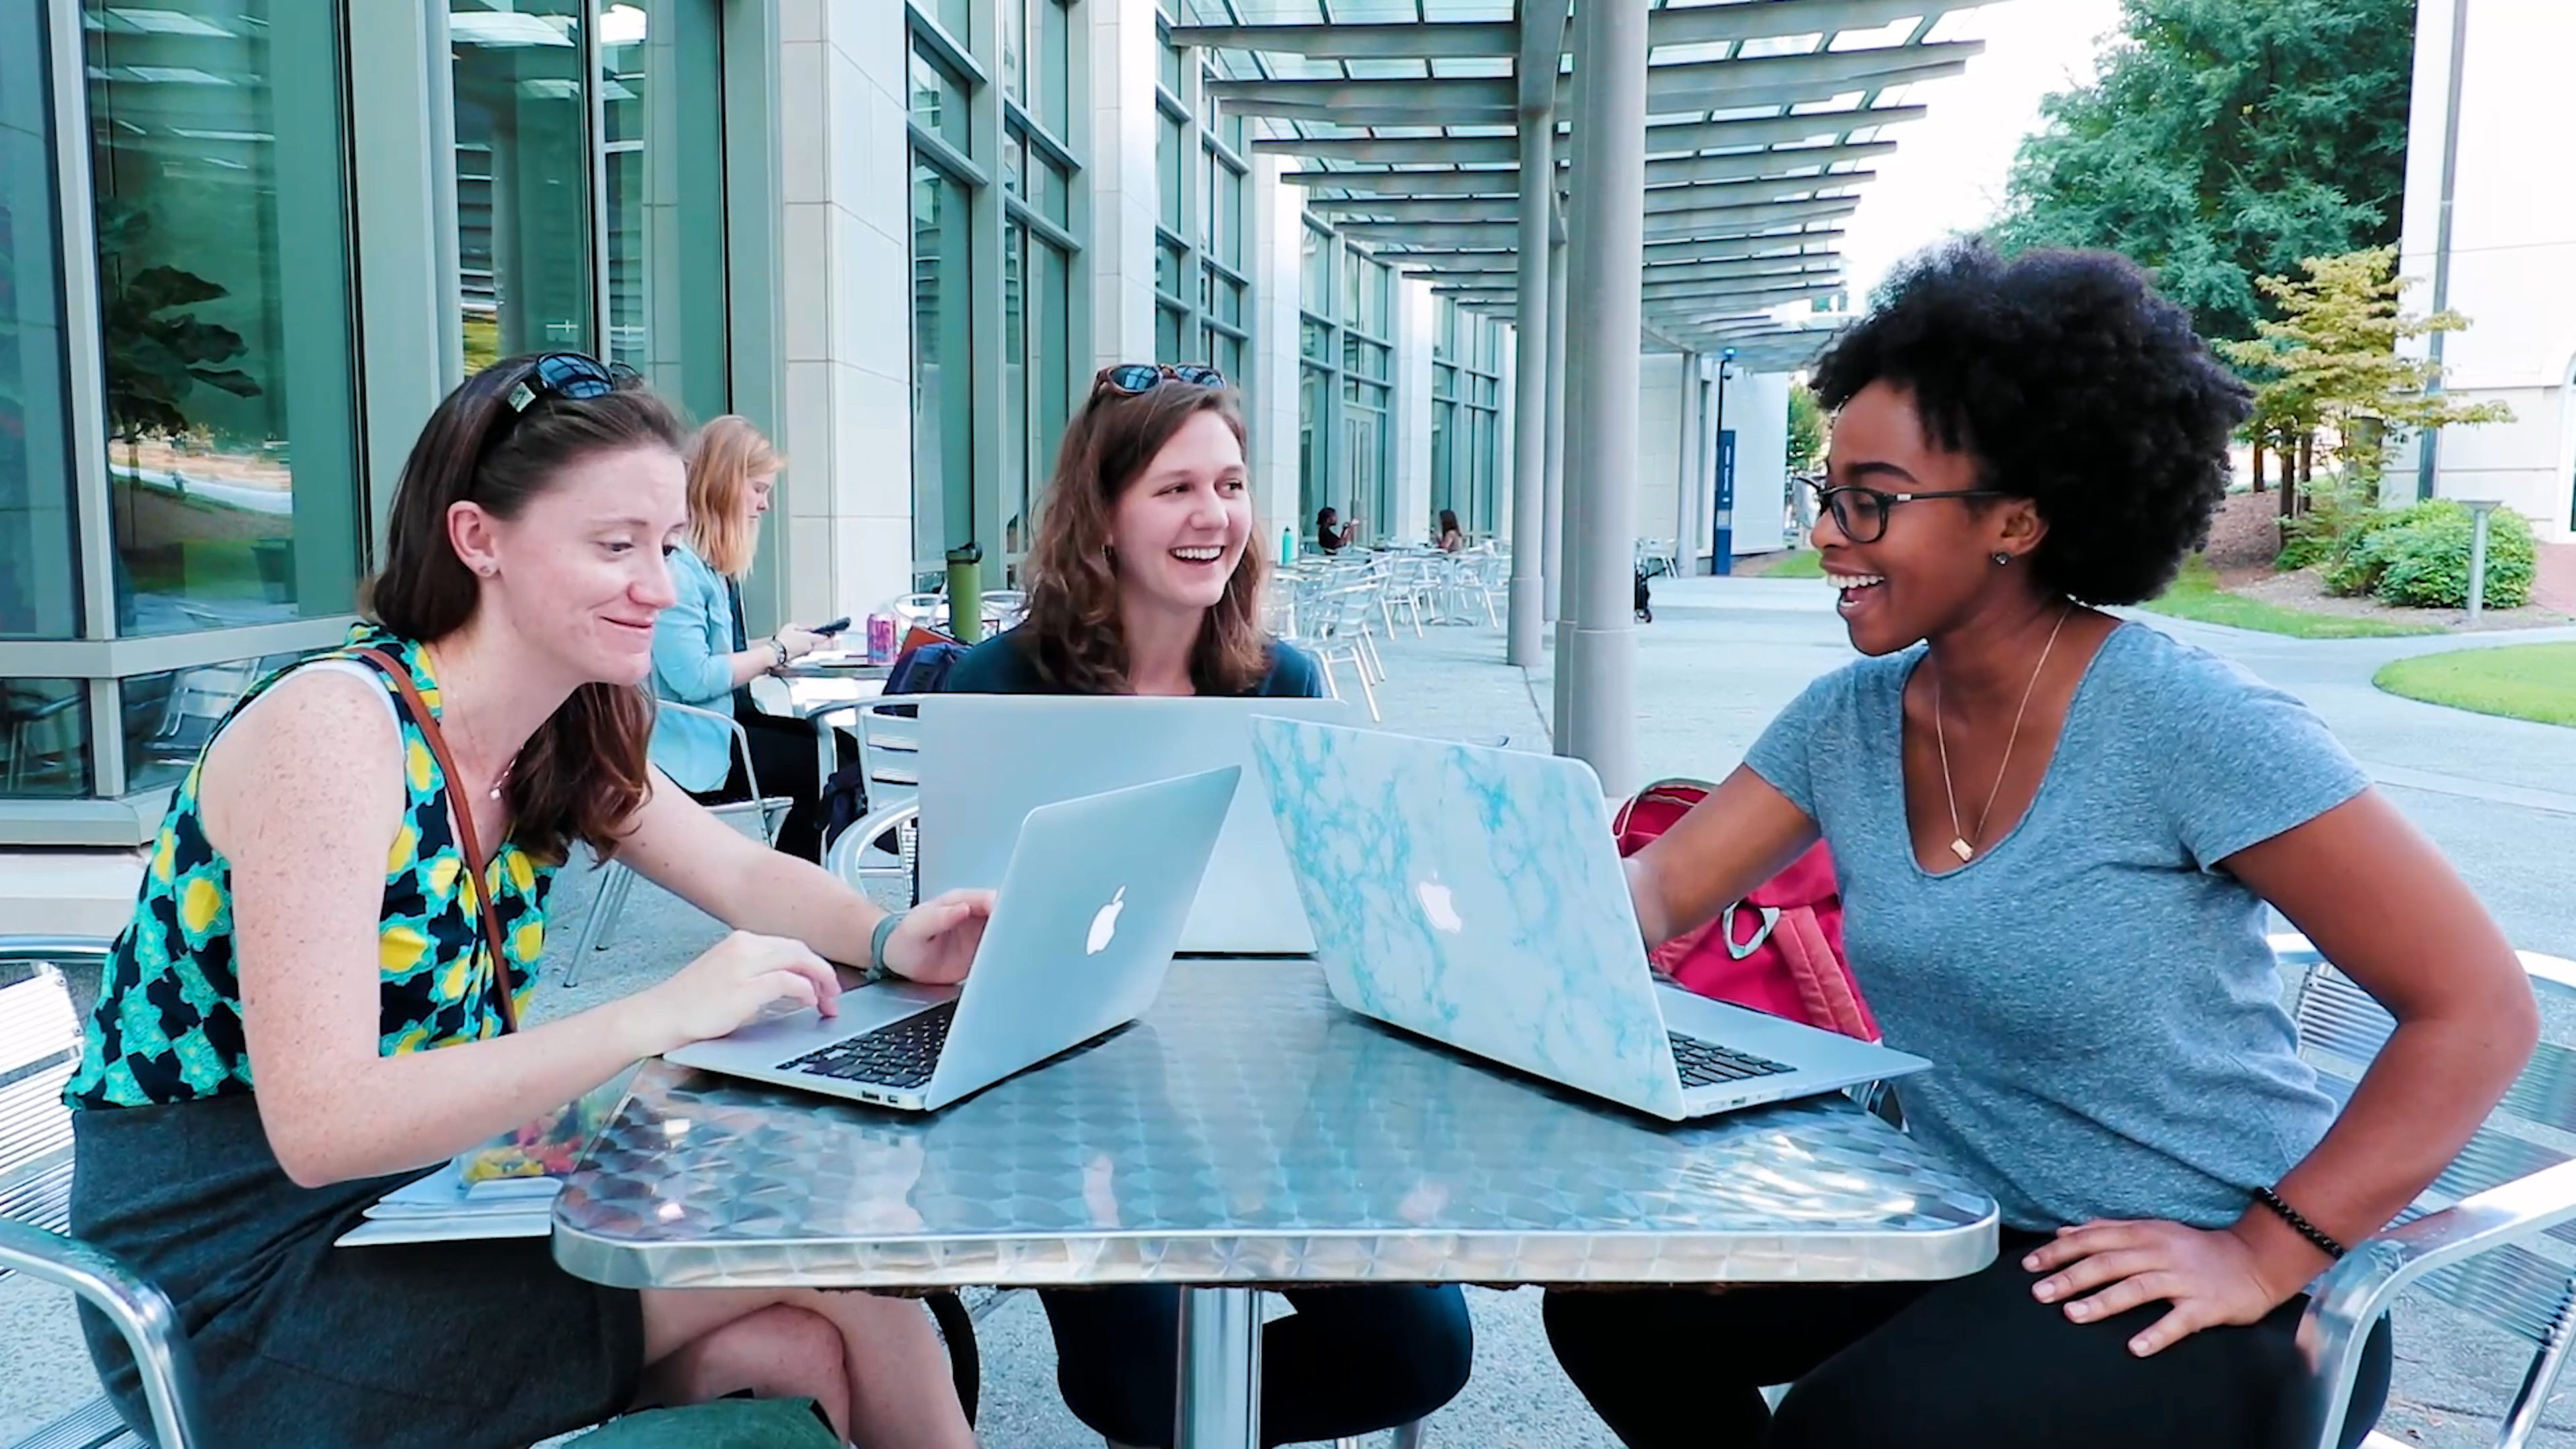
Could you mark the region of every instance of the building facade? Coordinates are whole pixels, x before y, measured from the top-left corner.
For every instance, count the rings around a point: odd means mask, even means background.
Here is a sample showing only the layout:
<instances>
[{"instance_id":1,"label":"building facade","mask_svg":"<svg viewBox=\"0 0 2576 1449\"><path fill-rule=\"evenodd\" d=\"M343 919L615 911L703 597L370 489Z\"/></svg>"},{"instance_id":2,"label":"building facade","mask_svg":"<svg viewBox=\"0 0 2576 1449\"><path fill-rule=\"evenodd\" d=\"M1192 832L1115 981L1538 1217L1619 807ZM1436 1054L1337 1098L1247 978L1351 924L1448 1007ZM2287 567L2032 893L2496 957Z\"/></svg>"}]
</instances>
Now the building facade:
<instances>
[{"instance_id":1,"label":"building facade","mask_svg":"<svg viewBox=\"0 0 2576 1449\"><path fill-rule=\"evenodd\" d=\"M2391 485L2397 491L2499 501L2528 517L2543 541L2576 541L2576 190L2564 182L2576 169L2576 142L2559 89L2566 57L2576 54L2576 7L2509 0L2420 0L2400 263L2412 311L2444 306L2464 314L2472 325L2440 339L2444 390L2463 401L2502 401L2512 408L2513 422L2444 430Z\"/></svg>"},{"instance_id":2,"label":"building facade","mask_svg":"<svg viewBox=\"0 0 2576 1449\"><path fill-rule=\"evenodd\" d=\"M696 420L739 412L773 434L789 461L747 598L753 626L852 615L942 578L952 549L977 548L988 587L1016 577L1064 424L1103 364L1147 359L1212 363L1244 390L1265 546L1294 547L1330 505L1378 541L1425 538L1443 508L1478 537L1509 534L1513 348L1508 326L1443 296L1323 222L1209 89L1223 57L1171 44L1178 0L164 0L148 10L85 0L0 0L0 847L137 845L241 689L300 652L336 642L355 616L410 440L443 393L493 359L549 347L587 350L635 366ZM1668 512L1714 478L1715 428L1684 434L1677 421L1640 462ZM1759 431L1742 378L1730 382L1728 430ZM1671 356L1646 359L1646 385L1683 395Z\"/></svg>"}]
</instances>

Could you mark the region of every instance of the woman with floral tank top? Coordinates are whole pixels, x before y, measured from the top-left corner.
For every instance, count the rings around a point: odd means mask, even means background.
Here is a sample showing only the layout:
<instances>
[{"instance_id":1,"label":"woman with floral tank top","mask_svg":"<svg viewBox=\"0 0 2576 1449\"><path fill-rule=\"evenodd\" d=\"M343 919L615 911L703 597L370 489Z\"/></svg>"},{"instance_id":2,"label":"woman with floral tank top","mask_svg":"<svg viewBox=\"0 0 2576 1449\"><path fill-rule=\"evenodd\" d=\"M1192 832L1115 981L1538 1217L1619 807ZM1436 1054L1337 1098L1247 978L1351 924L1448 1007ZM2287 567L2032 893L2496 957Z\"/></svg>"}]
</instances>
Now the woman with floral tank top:
<instances>
[{"instance_id":1,"label":"woman with floral tank top","mask_svg":"<svg viewBox=\"0 0 2576 1449\"><path fill-rule=\"evenodd\" d=\"M823 870L738 835L647 765L653 618L673 597L664 561L688 526L679 424L664 402L580 354L554 353L496 364L443 401L412 448L393 506L384 569L348 642L261 684L233 710L173 799L129 926L117 942L68 1099L75 1108L74 1231L125 1258L170 1295L192 1343L215 1445L525 1445L648 1402L692 1402L737 1392L813 1396L841 1434L879 1445L967 1446L972 1440L927 1316L902 1300L798 1290L625 1291L587 1284L556 1269L543 1240L332 1248L375 1199L459 1152L558 1108L643 1058L729 1031L780 999L835 1011L839 960L934 983L961 979L980 939L990 896L959 892L892 921ZM550 884L577 839L734 925L737 932L655 987L564 1019L520 1027L543 945ZM83 1314L91 1351L129 1423L149 1424L130 1356L105 1321Z\"/></svg>"}]
</instances>

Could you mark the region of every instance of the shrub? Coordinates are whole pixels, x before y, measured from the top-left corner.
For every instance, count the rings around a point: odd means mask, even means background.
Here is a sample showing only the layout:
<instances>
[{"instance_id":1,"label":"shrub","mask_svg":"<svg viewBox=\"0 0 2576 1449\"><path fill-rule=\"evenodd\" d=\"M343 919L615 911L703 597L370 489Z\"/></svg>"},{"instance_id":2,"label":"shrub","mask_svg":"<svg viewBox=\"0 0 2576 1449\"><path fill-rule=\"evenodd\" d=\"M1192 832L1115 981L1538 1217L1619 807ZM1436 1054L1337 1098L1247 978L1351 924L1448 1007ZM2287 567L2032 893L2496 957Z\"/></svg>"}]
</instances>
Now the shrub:
<instances>
[{"instance_id":1,"label":"shrub","mask_svg":"<svg viewBox=\"0 0 2576 1449\"><path fill-rule=\"evenodd\" d=\"M2368 592L2390 606L2429 608L2465 608L2475 525L2470 510L2450 500L2432 500L2383 514L2351 532L2348 552L2327 568L2327 587L2338 593ZM2507 609L2527 603L2535 571L2535 541L2527 520L2510 510L2498 509L2490 519L2484 604Z\"/></svg>"}]
</instances>

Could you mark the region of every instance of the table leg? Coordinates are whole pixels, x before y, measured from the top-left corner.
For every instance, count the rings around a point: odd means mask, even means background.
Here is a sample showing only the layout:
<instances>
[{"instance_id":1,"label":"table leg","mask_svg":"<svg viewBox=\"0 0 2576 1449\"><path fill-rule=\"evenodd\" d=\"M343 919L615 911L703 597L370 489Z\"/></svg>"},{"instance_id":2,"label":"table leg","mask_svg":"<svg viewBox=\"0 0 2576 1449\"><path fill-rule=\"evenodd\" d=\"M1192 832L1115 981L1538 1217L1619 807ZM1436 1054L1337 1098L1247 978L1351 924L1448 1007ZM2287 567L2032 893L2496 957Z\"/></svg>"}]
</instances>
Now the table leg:
<instances>
[{"instance_id":1,"label":"table leg","mask_svg":"<svg viewBox=\"0 0 2576 1449\"><path fill-rule=\"evenodd\" d=\"M1247 1288L1184 1288L1180 1319L1180 1365L1175 1449L1259 1449L1261 1315L1258 1290Z\"/></svg>"}]
</instances>

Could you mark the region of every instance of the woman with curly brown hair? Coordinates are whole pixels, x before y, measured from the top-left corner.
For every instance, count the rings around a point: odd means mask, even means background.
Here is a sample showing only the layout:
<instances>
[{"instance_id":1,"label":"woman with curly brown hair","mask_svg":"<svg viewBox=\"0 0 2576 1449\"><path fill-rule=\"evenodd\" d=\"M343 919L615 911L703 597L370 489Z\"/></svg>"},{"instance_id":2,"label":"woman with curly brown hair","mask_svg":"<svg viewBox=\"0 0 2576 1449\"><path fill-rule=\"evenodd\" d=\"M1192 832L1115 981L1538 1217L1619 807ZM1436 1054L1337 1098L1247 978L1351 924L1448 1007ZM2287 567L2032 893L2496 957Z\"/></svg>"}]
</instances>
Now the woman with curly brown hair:
<instances>
[{"instance_id":1,"label":"woman with curly brown hair","mask_svg":"<svg viewBox=\"0 0 2576 1449\"><path fill-rule=\"evenodd\" d=\"M1324 691L1315 662L1262 629L1259 606L1267 572L1249 493L1245 427L1235 395L1213 369L1135 364L1105 369L1065 434L1028 563L1028 613L1020 627L977 646L950 673L948 690L983 693L1316 697ZM1294 1313L1264 1329L1262 1439L1269 1444L1345 1438L1412 1422L1442 1406L1465 1384L1473 1341L1463 1295L1450 1286L1389 1285L1290 1291ZM1059 1384L1073 1413L1116 1445L1170 1445L1176 1400L1179 1290L1165 1286L1041 1290L1057 1343Z\"/></svg>"}]
</instances>

